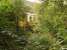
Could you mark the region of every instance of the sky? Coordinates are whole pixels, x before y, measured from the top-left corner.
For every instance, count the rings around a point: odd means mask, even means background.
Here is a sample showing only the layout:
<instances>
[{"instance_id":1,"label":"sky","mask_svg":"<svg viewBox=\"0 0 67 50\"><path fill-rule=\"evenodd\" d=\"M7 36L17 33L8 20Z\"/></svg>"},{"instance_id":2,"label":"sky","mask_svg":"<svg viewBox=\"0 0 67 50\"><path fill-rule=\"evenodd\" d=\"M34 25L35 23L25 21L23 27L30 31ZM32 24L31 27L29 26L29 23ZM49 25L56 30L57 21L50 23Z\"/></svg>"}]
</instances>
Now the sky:
<instances>
[{"instance_id":1,"label":"sky","mask_svg":"<svg viewBox=\"0 0 67 50\"><path fill-rule=\"evenodd\" d=\"M32 2L40 3L40 1L36 0L26 0Z\"/></svg>"}]
</instances>

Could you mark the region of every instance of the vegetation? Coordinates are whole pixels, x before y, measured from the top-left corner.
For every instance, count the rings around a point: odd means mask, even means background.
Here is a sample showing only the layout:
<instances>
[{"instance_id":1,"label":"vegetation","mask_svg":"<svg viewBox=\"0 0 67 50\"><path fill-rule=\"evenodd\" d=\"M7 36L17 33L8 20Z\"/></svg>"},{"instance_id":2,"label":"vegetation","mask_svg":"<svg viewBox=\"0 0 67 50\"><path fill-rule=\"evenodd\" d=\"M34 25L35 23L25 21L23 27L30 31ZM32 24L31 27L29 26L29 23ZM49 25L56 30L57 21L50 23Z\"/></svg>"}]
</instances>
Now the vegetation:
<instances>
[{"instance_id":1,"label":"vegetation","mask_svg":"<svg viewBox=\"0 0 67 50\"><path fill-rule=\"evenodd\" d=\"M67 47L67 22L66 24L67 20L67 6L66 2L67 2L66 0L39 0L42 2L40 3L32 3L25 0L0 0L0 24L1 22L0 27L0 50L62 50L62 49ZM31 14L26 14L29 13Z\"/></svg>"}]
</instances>

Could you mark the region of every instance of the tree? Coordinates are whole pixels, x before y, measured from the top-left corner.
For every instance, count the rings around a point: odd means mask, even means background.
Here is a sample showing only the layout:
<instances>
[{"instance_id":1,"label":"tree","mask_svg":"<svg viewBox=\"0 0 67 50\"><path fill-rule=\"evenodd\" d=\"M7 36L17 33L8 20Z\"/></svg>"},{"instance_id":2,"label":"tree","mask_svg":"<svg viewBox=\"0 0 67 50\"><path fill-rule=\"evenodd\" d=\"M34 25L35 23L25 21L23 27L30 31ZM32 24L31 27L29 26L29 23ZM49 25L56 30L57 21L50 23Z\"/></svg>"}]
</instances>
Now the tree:
<instances>
[{"instance_id":1,"label":"tree","mask_svg":"<svg viewBox=\"0 0 67 50\"><path fill-rule=\"evenodd\" d=\"M36 32L40 34L33 34L32 37L30 38L31 39L31 41L33 41L33 42L30 42L34 44L31 44L31 47L29 47L30 48L30 50L32 50L31 48L33 48L33 50L39 50L40 49L40 50L61 50L62 49L62 47L66 47L67 46L66 41L67 41L66 37L67 38L67 35L66 35L66 28L67 28L67 26L66 26L67 24L66 24L66 19L67 17L66 17L67 16L66 14L67 12L66 11L67 10L67 5L64 2L67 2L63 0L42 0L42 3L38 5L38 4L35 4L35 9L36 11L35 12L38 14L40 21L40 27L39 27L39 32ZM46 44L47 44L48 47L43 47L46 46ZM33 46L35 46L35 48ZM33 35L36 35L36 36ZM47 39L47 42L46 42ZM42 41L42 44L41 41ZM33 45L36 44L36 45ZM42 37L44 37L42 38ZM44 40L44 39L46 39ZM45 43L47 43L45 44ZM43 49L43 48L45 48ZM33 36L34 36L34 37ZM34 38L35 37L35 38ZM40 37L40 38L39 38ZM40 48L41 47L41 48Z\"/></svg>"},{"instance_id":2,"label":"tree","mask_svg":"<svg viewBox=\"0 0 67 50\"><path fill-rule=\"evenodd\" d=\"M56 44L57 47L55 48L55 50L61 49L60 48L64 45L64 42L65 40L64 39L66 39L65 36L66 35L66 29L65 29L67 26L66 27L64 23L65 22L64 19L66 15L66 10L65 9L66 9L66 5L64 5L64 0L47 0L42 2L41 6L40 6L40 10L38 11L41 16L40 16L42 20L41 20L42 25L41 26L42 27L42 31L44 31L44 32L49 32L50 36L54 37L52 39L55 39L55 41L54 44ZM63 45L62 45L63 42ZM60 43L58 44L58 43ZM57 44L56 43L57 43ZM53 45L53 44L52 44ZM58 45L58 46L57 45ZM56 49L57 48L57 49Z\"/></svg>"},{"instance_id":3,"label":"tree","mask_svg":"<svg viewBox=\"0 0 67 50\"><path fill-rule=\"evenodd\" d=\"M11 50L17 50L18 49L19 50L21 47L22 46L26 45L25 44L25 39L23 38L25 38L23 34L24 34L23 30L21 29L20 29L20 27L18 23L20 20L20 18L24 19L22 18L26 17L26 10L27 12L26 7L24 1L25 0L1 0L0 3L0 24L1 22L0 27L0 41L1 39L0 43L0 47L1 45L0 49ZM18 29L19 31L17 34L16 29ZM23 31L21 32L20 30L21 30ZM16 26L17 26L17 27L16 28ZM21 36L20 37L20 35L21 35ZM22 48L23 48L24 47L22 47Z\"/></svg>"}]
</instances>

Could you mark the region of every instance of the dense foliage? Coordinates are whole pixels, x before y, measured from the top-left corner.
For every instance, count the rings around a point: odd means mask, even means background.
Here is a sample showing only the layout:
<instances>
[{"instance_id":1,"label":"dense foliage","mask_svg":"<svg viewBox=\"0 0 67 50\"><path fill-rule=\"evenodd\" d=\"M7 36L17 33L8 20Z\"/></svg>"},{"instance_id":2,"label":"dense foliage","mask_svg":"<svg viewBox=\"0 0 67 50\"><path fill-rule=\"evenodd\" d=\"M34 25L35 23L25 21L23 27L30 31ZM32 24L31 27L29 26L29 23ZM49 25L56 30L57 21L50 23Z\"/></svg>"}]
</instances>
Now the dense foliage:
<instances>
[{"instance_id":1,"label":"dense foliage","mask_svg":"<svg viewBox=\"0 0 67 50\"><path fill-rule=\"evenodd\" d=\"M22 0L0 0L0 49L1 49L5 50L3 49L8 50L17 50L18 48L18 50L23 48L23 45L25 45L24 40L22 40L25 38L21 35L25 33L23 32L20 33L19 29L20 31L20 27L18 23L20 20L20 18L24 18L26 16L25 12L28 11L24 9L26 9L26 6L24 6L24 1ZM22 36L19 36L20 35ZM22 47L21 48L21 46L22 46ZM23 38L23 39L22 39L22 38Z\"/></svg>"},{"instance_id":2,"label":"dense foliage","mask_svg":"<svg viewBox=\"0 0 67 50\"><path fill-rule=\"evenodd\" d=\"M0 0L0 50L62 50L62 48L66 48L67 46L67 22L66 24L67 20L67 6L66 2L67 2L66 0L39 0L42 2L40 3L33 3L29 2L29 3L25 0ZM29 19L31 21L28 21L28 14L27 13L35 14L30 16L32 17ZM31 20L34 19L33 21Z\"/></svg>"},{"instance_id":3,"label":"dense foliage","mask_svg":"<svg viewBox=\"0 0 67 50\"><path fill-rule=\"evenodd\" d=\"M35 34L31 35L30 39L32 42L31 43L31 47L27 47L31 50L32 50L33 47L33 50L62 50L62 49L67 47L67 23L66 25L67 19L67 4L64 2L67 2L66 0L42 0L42 3L40 4L35 4L34 7L35 5L34 9L35 7L35 12L37 15L38 17L39 15L39 22L40 20L39 25L41 26L37 26L38 28L38 29L34 31L37 31Z\"/></svg>"}]
</instances>

